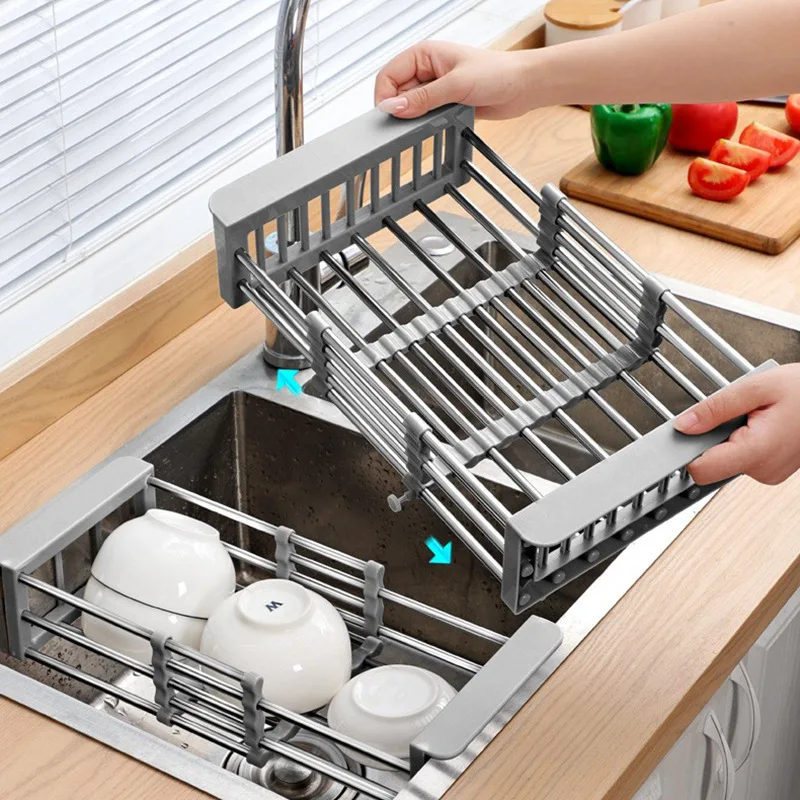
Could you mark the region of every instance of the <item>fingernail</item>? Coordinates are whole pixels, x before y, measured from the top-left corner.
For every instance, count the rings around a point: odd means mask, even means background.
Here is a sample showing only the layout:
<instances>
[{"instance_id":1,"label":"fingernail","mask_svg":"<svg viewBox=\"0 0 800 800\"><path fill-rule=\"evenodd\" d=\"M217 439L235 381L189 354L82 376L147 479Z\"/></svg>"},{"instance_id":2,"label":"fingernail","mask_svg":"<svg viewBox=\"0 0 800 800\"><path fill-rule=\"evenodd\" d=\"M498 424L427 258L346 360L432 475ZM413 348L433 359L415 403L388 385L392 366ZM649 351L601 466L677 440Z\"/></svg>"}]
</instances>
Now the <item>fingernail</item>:
<instances>
[{"instance_id":1,"label":"fingernail","mask_svg":"<svg viewBox=\"0 0 800 800\"><path fill-rule=\"evenodd\" d=\"M689 433L698 425L699 420L698 416L695 412L690 410L677 417L674 423L676 429L682 432Z\"/></svg>"},{"instance_id":2,"label":"fingernail","mask_svg":"<svg viewBox=\"0 0 800 800\"><path fill-rule=\"evenodd\" d=\"M395 114L403 111L408 108L408 99L403 96L398 96L385 99L378 105L378 109L383 112L391 114Z\"/></svg>"}]
</instances>

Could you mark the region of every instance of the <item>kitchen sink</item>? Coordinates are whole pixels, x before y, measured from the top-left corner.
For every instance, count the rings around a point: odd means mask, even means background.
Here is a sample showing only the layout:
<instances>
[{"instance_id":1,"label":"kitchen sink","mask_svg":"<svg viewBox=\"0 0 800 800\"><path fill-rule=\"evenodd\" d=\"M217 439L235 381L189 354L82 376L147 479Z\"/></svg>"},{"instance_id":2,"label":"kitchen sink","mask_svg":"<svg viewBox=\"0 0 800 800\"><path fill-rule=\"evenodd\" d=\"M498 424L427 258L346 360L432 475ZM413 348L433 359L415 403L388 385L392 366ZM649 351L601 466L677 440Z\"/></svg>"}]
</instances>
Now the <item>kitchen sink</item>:
<instances>
[{"instance_id":1,"label":"kitchen sink","mask_svg":"<svg viewBox=\"0 0 800 800\"><path fill-rule=\"evenodd\" d=\"M220 515L213 502L276 526L287 526L303 537L363 560L374 560L386 565L386 584L391 590L496 634L494 640L473 636L407 608L387 605L384 624L403 635L481 666L529 619L529 614L515 615L501 599L498 584L434 513L422 502L408 503L399 514L391 510L386 499L405 490L395 471L324 396L324 388L309 370L297 376L304 389L300 396L276 389L275 375L255 351L241 360L110 458L132 457L151 463L157 480L180 488L182 492L157 491L158 506L198 516L219 528L226 543L257 557L237 564L237 582L243 586L267 576L259 559L273 559L274 540L233 515ZM222 798L273 798L281 794L252 782L240 759L185 732L160 725L146 715L133 713L108 693L75 677L76 670L135 692L147 690L148 681L123 666L56 636L41 646L42 653L73 668L71 675L45 664L4 654L10 648L5 631L0 630L0 687L6 695ZM557 590L533 607L533 615L557 624L564 641L507 699L506 703L463 753L449 761L430 760L415 776L366 768L365 777L401 797L439 798L515 712L535 692L702 508L706 499L662 524L615 556ZM689 306L753 363L800 361L800 319L665 279ZM101 538L134 510L125 504L65 549L59 563L49 559L33 576L79 594ZM593 463L588 452L555 426L544 426L540 435L578 473ZM576 419L610 453L623 446L619 431L604 417L578 408ZM380 656L386 661L403 660L434 668L460 690L471 676L435 661L420 660L397 642ZM509 250L472 228L463 234L491 265L501 269L514 259ZM512 450L508 455L544 493L559 479L548 467ZM415 313L367 268L362 277L389 303L397 320L410 319ZM443 265L466 287L480 279L469 261L452 252L441 257ZM488 471L485 485L510 508L522 499L514 486ZM451 565L429 565L428 537L454 544ZM32 594L30 611L42 617L59 609L56 601L45 594ZM351 318L354 326L370 340L383 333L369 318ZM643 407L628 417L644 432L659 422ZM439 284L417 286L434 306L447 298ZM357 797L357 793L327 782L318 797ZM348 292L336 288L328 296L348 315ZM622 387L608 396L619 408L631 405ZM405 266L401 250L388 252L387 258L400 269ZM677 412L687 401L677 390L670 408ZM212 505L197 505L187 493L212 500ZM432 235L424 225L414 235ZM515 237L529 249L534 245L523 237ZM704 341L689 342L704 353ZM664 379L653 369L652 381Z\"/></svg>"}]
</instances>

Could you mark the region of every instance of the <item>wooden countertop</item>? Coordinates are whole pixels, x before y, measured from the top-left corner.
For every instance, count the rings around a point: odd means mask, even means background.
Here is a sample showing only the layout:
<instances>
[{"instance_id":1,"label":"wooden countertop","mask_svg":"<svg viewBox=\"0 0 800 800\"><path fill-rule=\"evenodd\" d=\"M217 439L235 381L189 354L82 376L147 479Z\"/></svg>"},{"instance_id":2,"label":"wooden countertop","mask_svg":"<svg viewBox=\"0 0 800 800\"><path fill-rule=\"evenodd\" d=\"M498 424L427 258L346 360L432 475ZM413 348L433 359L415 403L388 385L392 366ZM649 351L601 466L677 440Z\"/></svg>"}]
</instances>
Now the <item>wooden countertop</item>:
<instances>
[{"instance_id":1,"label":"wooden countertop","mask_svg":"<svg viewBox=\"0 0 800 800\"><path fill-rule=\"evenodd\" d=\"M624 800L629 799L800 583L800 476L780 487L766 488L743 478L728 487L691 525L519 713L447 795L450 800L503 796L511 800L534 797L546 800ZM4 488L0 529L6 528L120 446L260 341L264 322L249 308L235 312L221 306L0 462L0 484ZM7 800L71 800L76 797L197 798L206 796L3 698L0 702L0 749L3 753L3 797ZM775 258L587 205L591 219L650 270L800 314L800 250L796 247ZM519 121L480 124L479 131L508 161L536 185L554 181L590 152L587 115L576 108L536 110Z\"/></svg>"}]
</instances>

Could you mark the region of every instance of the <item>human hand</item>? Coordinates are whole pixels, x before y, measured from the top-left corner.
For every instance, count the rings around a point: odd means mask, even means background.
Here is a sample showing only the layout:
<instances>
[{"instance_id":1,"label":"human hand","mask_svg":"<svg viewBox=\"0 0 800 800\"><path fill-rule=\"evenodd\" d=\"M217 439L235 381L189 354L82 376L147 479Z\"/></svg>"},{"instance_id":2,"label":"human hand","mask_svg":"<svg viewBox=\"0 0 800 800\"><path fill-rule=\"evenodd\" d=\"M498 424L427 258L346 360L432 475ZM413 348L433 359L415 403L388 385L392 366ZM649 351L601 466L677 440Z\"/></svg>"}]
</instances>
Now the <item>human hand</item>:
<instances>
[{"instance_id":1,"label":"human hand","mask_svg":"<svg viewBox=\"0 0 800 800\"><path fill-rule=\"evenodd\" d=\"M492 119L503 119L520 115L529 108L524 103L524 56L518 52L504 52L478 49L446 42L425 41L403 52L390 61L378 74L375 87L375 103L382 110L404 119L416 118L429 111L449 103L462 103L476 107L479 116Z\"/></svg>"},{"instance_id":2,"label":"human hand","mask_svg":"<svg viewBox=\"0 0 800 800\"><path fill-rule=\"evenodd\" d=\"M728 441L713 447L689 465L689 472L696 483L703 485L716 482L743 473L762 483L773 485L783 482L800 468L800 364L791 364L748 377L718 392L685 412L674 421L676 429L687 434L703 434L723 423L748 414L747 424L734 432Z\"/></svg>"}]
</instances>

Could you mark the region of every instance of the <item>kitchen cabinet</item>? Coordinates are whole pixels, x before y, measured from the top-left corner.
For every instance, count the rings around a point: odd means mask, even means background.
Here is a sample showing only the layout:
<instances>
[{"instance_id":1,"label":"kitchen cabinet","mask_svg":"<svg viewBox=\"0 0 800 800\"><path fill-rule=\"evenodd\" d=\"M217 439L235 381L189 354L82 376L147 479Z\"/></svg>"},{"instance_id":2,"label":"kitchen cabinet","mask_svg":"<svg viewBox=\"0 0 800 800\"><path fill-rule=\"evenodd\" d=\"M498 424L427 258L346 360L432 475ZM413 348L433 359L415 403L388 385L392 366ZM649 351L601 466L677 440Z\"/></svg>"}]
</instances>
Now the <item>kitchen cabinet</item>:
<instances>
[{"instance_id":1,"label":"kitchen cabinet","mask_svg":"<svg viewBox=\"0 0 800 800\"><path fill-rule=\"evenodd\" d=\"M733 755L725 735L725 730L729 724L728 712L731 706L727 701L727 681L698 716L690 725L647 782L641 788L633 800L732 800L735 783L735 771Z\"/></svg>"},{"instance_id":2,"label":"kitchen cabinet","mask_svg":"<svg viewBox=\"0 0 800 800\"><path fill-rule=\"evenodd\" d=\"M689 727L636 795L634 800L797 800L800 784L800 594L799 590L766 630L745 658Z\"/></svg>"},{"instance_id":3,"label":"kitchen cabinet","mask_svg":"<svg viewBox=\"0 0 800 800\"><path fill-rule=\"evenodd\" d=\"M762 720L761 733L750 757L737 775L734 800L796 800L800 794L800 591L798 591L770 625L746 657L745 663L760 704ZM732 706L732 717L746 713L735 702Z\"/></svg>"}]
</instances>

